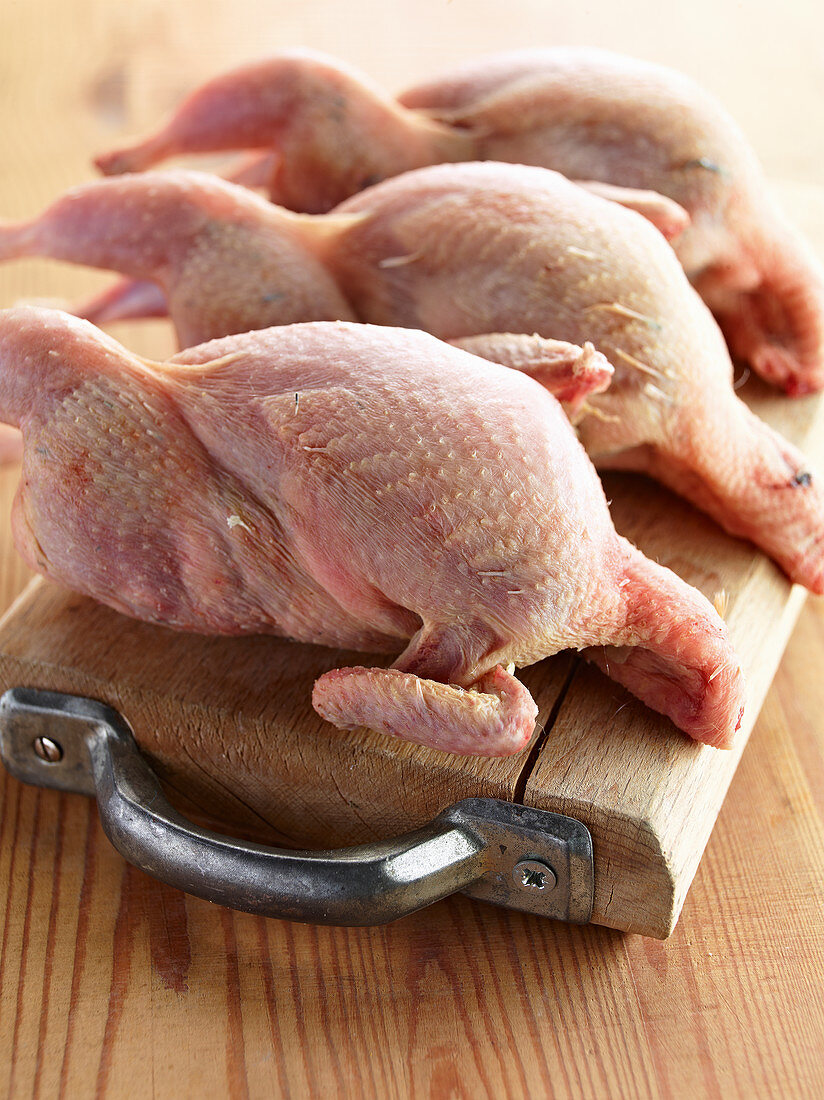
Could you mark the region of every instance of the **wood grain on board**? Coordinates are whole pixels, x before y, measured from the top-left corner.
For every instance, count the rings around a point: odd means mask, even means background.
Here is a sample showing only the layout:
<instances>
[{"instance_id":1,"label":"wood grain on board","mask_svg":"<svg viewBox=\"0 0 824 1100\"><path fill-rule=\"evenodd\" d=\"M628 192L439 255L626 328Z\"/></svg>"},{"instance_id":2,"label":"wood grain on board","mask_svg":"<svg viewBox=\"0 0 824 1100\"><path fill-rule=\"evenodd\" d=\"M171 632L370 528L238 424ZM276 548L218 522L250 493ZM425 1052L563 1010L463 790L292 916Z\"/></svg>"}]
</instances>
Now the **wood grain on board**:
<instances>
[{"instance_id":1,"label":"wood grain on board","mask_svg":"<svg viewBox=\"0 0 824 1100\"><path fill-rule=\"evenodd\" d=\"M370 661L363 655L263 637L231 639L187 635L131 620L94 602L36 581L0 625L0 687L30 686L90 695L118 708L128 718L138 740L181 810L234 827L258 838L303 847L329 847L390 836L423 824L459 798L482 795L512 800L524 762L523 755L494 760L452 755L361 730L342 732L322 721L310 707L313 681L330 668ZM564 656L541 676L540 706L544 721L560 692L570 661Z\"/></svg>"}]
</instances>

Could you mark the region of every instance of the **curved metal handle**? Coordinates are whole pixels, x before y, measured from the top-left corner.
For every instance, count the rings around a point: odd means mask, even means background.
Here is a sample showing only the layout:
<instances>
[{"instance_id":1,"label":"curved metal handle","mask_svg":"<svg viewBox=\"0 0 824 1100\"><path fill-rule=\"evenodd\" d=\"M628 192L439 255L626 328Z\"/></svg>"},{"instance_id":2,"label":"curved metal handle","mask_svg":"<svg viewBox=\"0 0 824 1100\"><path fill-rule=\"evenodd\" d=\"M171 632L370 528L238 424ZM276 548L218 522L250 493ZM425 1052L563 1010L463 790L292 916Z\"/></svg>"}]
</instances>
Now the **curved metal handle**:
<instances>
[{"instance_id":1,"label":"curved metal handle","mask_svg":"<svg viewBox=\"0 0 824 1100\"><path fill-rule=\"evenodd\" d=\"M368 925L392 921L459 890L504 905L579 923L590 920L592 904L592 845L584 825L570 818L493 799L473 798L452 805L426 826L392 840L322 852L279 849L236 840L196 826L172 807L138 748L127 723L117 711L92 699L30 689L11 689L0 700L0 756L10 773L22 781L96 796L103 828L116 849L130 862L164 882L202 898L232 908L290 920L343 925Z\"/></svg>"}]
</instances>

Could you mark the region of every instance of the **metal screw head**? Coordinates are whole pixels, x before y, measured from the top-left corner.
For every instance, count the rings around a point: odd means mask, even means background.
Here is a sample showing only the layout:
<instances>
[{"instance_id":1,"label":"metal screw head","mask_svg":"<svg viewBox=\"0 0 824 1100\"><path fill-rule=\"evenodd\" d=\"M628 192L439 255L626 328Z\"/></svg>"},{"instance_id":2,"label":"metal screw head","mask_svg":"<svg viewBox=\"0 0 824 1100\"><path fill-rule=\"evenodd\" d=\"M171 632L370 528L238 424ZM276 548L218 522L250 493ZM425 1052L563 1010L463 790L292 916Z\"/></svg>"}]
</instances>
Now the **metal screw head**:
<instances>
[{"instance_id":1,"label":"metal screw head","mask_svg":"<svg viewBox=\"0 0 824 1100\"><path fill-rule=\"evenodd\" d=\"M523 889L551 891L557 884L557 877L551 866L541 861L529 858L518 861L513 870L513 876L517 885Z\"/></svg>"},{"instance_id":2,"label":"metal screw head","mask_svg":"<svg viewBox=\"0 0 824 1100\"><path fill-rule=\"evenodd\" d=\"M35 753L44 761L48 763L57 763L63 758L63 750L60 744L47 737L38 736L33 743Z\"/></svg>"}]
</instances>

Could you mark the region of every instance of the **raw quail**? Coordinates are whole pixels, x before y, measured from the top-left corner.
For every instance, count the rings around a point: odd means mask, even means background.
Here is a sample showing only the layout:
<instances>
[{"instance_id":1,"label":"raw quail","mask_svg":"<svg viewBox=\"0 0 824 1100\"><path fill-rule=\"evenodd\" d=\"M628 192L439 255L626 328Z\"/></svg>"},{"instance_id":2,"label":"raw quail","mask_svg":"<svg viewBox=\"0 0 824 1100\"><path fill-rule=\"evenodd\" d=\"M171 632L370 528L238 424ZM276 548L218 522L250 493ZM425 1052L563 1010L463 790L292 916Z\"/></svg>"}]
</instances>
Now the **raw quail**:
<instances>
[{"instance_id":1,"label":"raw quail","mask_svg":"<svg viewBox=\"0 0 824 1100\"><path fill-rule=\"evenodd\" d=\"M35 220L0 225L0 260L37 255L116 270L137 277L138 281L117 284L86 305L81 315L99 324L108 319L164 314L166 304L183 348L221 336L297 321L355 318L352 308L322 259L328 236L336 237L358 217L305 217L269 203L241 187L205 173L178 171L148 173L88 183L70 190ZM609 384L613 367L592 349L521 333L500 333L485 346L488 357L531 373L574 414L587 394L601 391Z\"/></svg>"},{"instance_id":2,"label":"raw quail","mask_svg":"<svg viewBox=\"0 0 824 1100\"><path fill-rule=\"evenodd\" d=\"M318 53L287 54L229 72L197 89L158 131L145 140L97 158L104 173L143 169L179 153L232 149L263 149L234 174L238 182L267 187L273 200L299 210L320 213L373 182L419 166L455 160L495 160L549 167L577 180L611 185L610 197L636 206L676 237L674 245L687 272L720 321L732 349L767 379L798 395L824 386L824 272L772 201L761 168L740 129L719 104L688 78L667 68L595 49L558 48L501 54L484 58L405 92L396 104L373 87L366 77Z\"/></svg>"},{"instance_id":3,"label":"raw quail","mask_svg":"<svg viewBox=\"0 0 824 1100\"><path fill-rule=\"evenodd\" d=\"M169 171L87 183L69 190L38 217L24 222L0 224L0 260L28 256L43 256L117 271L141 280L153 280L162 291L182 348L232 333L298 321L355 318L343 294L314 252L303 228L304 218L270 203L251 192L204 173ZM128 293L141 301L140 314L157 313L140 281Z\"/></svg>"},{"instance_id":4,"label":"raw quail","mask_svg":"<svg viewBox=\"0 0 824 1100\"><path fill-rule=\"evenodd\" d=\"M297 215L272 206L240 187L197 173L153 173L84 185L33 222L0 230L0 257L30 252L112 264L137 275L151 274L145 256L151 255L156 277L169 287L170 305L183 343L208 337L240 315L243 329L293 321L309 305L371 323L419 328L449 342L471 339L470 351L534 375L561 395L568 376L583 367L590 378L591 399L577 402L581 439L598 465L643 470L691 500L733 534L748 537L773 557L792 579L819 593L824 590L824 493L799 452L749 412L733 393L733 367L721 333L660 233L635 212L600 197L547 169L495 163L434 166L407 173L359 193L328 215ZM593 357L563 350L589 341L617 368L607 393L596 394L609 381ZM163 232L153 232L140 195L172 196L156 209ZM175 214L181 197L197 212L184 217ZM238 218L242 227L243 252L236 249Z\"/></svg>"},{"instance_id":5,"label":"raw quail","mask_svg":"<svg viewBox=\"0 0 824 1100\"><path fill-rule=\"evenodd\" d=\"M453 127L430 120L424 113L406 110L370 82L367 76L317 51L288 51L218 76L190 94L162 127L143 141L97 157L96 164L106 176L140 171L178 154L238 150L265 150L265 155L251 158L235 176L239 182L266 187L272 200L301 212L324 213L348 196L388 176L433 163L471 158L473 150L471 139Z\"/></svg>"},{"instance_id":6,"label":"raw quail","mask_svg":"<svg viewBox=\"0 0 824 1100\"><path fill-rule=\"evenodd\" d=\"M735 354L748 361L761 376L798 395L824 386L824 270L773 202L762 168L743 133L721 104L686 76L665 67L597 49L565 47L506 53L474 61L441 78L416 86L398 97L401 103L476 136L476 159L508 161L552 168L571 178L598 180L631 188L649 189L674 199L689 215L692 223L673 243L685 270L716 315Z\"/></svg>"},{"instance_id":7,"label":"raw quail","mask_svg":"<svg viewBox=\"0 0 824 1100\"><path fill-rule=\"evenodd\" d=\"M663 237L640 215L585 191L557 173L534 167L490 163L435 166L383 182L340 205L334 216L361 215L325 241L328 262L361 321L421 328L449 341L507 329L577 343L589 340L615 366L615 377L606 392L588 398L579 427L581 439L596 465L644 471L684 495L733 534L749 538L775 559L792 579L817 592L824 592L824 493L801 453L751 413L733 392L733 367L721 331L692 287ZM475 339L472 350L483 355L482 340Z\"/></svg>"},{"instance_id":8,"label":"raw quail","mask_svg":"<svg viewBox=\"0 0 824 1100\"><path fill-rule=\"evenodd\" d=\"M402 653L390 668L341 668L319 678L312 698L318 712L343 729L362 725L462 754L505 755L521 749L533 733L537 707L511 671L568 647L590 648L601 667L696 739L720 747L730 746L742 712L742 677L723 622L703 596L615 534L598 477L556 400L527 376L491 364L421 332L322 322L276 328L213 341L158 364L135 356L87 323L60 312L20 306L0 313L0 419L23 429L23 476L12 513L15 542L29 565L51 578L134 616L180 629L222 634L271 633L329 646Z\"/></svg>"}]
</instances>

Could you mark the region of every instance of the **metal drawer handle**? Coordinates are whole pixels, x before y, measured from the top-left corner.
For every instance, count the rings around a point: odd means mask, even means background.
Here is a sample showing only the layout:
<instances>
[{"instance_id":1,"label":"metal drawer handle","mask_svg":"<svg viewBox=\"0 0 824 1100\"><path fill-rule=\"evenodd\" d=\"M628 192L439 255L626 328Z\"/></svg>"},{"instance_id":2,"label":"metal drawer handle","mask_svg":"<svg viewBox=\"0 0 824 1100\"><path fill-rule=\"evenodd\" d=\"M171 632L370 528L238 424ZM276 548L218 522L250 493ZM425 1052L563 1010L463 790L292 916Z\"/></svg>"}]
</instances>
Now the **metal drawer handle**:
<instances>
[{"instance_id":1,"label":"metal drawer handle","mask_svg":"<svg viewBox=\"0 0 824 1100\"><path fill-rule=\"evenodd\" d=\"M575 819L494 799L470 798L450 806L426 826L392 840L330 851L292 851L239 841L196 826L171 807L121 715L95 699L29 689L11 689L0 698L0 757L11 774L26 783L96 796L103 828L116 849L130 862L173 887L234 909L297 921L343 925L372 925L394 920L457 891L509 907L582 924L591 917L593 889L592 842L587 828Z\"/></svg>"}]
</instances>

